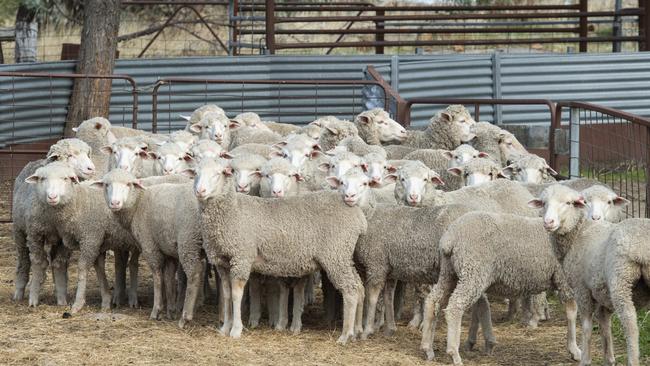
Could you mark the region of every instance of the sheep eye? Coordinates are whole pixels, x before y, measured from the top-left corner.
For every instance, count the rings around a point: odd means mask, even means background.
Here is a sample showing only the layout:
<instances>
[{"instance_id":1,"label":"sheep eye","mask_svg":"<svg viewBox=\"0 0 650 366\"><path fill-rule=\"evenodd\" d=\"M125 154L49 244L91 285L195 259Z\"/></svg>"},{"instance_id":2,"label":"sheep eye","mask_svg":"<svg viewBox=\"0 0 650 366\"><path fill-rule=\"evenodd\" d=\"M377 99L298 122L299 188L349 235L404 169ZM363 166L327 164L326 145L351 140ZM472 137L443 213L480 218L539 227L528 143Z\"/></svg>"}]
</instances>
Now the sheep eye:
<instances>
[{"instance_id":1,"label":"sheep eye","mask_svg":"<svg viewBox=\"0 0 650 366\"><path fill-rule=\"evenodd\" d=\"M368 186L368 183L366 182L365 181L363 185L365 186Z\"/></svg>"},{"instance_id":2,"label":"sheep eye","mask_svg":"<svg viewBox=\"0 0 650 366\"><path fill-rule=\"evenodd\" d=\"M608 203L610 205L614 202L611 200L609 200Z\"/></svg>"},{"instance_id":3,"label":"sheep eye","mask_svg":"<svg viewBox=\"0 0 650 366\"><path fill-rule=\"evenodd\" d=\"M403 183L405 180L405 178L402 177L401 180Z\"/></svg>"},{"instance_id":4,"label":"sheep eye","mask_svg":"<svg viewBox=\"0 0 650 366\"><path fill-rule=\"evenodd\" d=\"M571 205L573 203L571 202L566 202L567 205Z\"/></svg>"}]
</instances>

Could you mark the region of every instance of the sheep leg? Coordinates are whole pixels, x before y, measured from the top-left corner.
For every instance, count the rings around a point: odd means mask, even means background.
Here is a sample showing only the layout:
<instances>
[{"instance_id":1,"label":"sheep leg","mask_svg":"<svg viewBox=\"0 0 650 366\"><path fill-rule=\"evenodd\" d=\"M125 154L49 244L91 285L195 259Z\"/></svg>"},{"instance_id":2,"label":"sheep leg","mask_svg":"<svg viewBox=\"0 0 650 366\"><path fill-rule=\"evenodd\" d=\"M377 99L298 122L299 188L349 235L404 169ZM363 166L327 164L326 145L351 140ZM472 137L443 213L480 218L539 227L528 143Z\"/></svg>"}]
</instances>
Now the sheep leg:
<instances>
[{"instance_id":1,"label":"sheep leg","mask_svg":"<svg viewBox=\"0 0 650 366\"><path fill-rule=\"evenodd\" d=\"M136 250L131 251L131 256L128 263L129 271L129 281L128 302L130 307L134 308L138 307L138 294L137 296L138 282L139 261L140 251Z\"/></svg>"},{"instance_id":2,"label":"sheep leg","mask_svg":"<svg viewBox=\"0 0 650 366\"><path fill-rule=\"evenodd\" d=\"M365 294L365 290L361 279L358 272L354 271L353 273L355 277L356 282L357 294L357 305L355 317L355 339L362 334L363 330L363 313Z\"/></svg>"},{"instance_id":3,"label":"sheep leg","mask_svg":"<svg viewBox=\"0 0 650 366\"><path fill-rule=\"evenodd\" d=\"M19 230L14 230L14 241L16 249L16 255L17 259L15 277L15 290L13 298L14 301L22 301L24 298L25 289L29 279L30 264L29 253L25 234Z\"/></svg>"},{"instance_id":4,"label":"sheep leg","mask_svg":"<svg viewBox=\"0 0 650 366\"><path fill-rule=\"evenodd\" d=\"M312 275L308 275L299 279L295 285L293 289L293 311L292 322L290 327L290 331L295 335L299 334L301 332L302 324L301 318L305 304L305 300L307 292L306 288L309 282L313 284Z\"/></svg>"},{"instance_id":5,"label":"sheep leg","mask_svg":"<svg viewBox=\"0 0 650 366\"><path fill-rule=\"evenodd\" d=\"M195 263L189 263L184 266L187 282L185 291L185 295L182 313L179 323L179 327L183 328L187 322L192 321L195 311L195 306L199 291L203 284L201 284L204 274L204 267L205 261L200 260Z\"/></svg>"},{"instance_id":6,"label":"sheep leg","mask_svg":"<svg viewBox=\"0 0 650 366\"><path fill-rule=\"evenodd\" d=\"M219 333L224 336L229 336L232 325L232 310L231 289L229 277L229 270L226 268L221 266L217 266L217 270L220 278L220 284L221 294L220 298L222 318L223 323L220 329L219 328Z\"/></svg>"},{"instance_id":7,"label":"sheep leg","mask_svg":"<svg viewBox=\"0 0 650 366\"><path fill-rule=\"evenodd\" d=\"M231 282L232 310L233 316L232 327L230 333L230 337L237 339L241 337L243 326L241 316L241 303L247 279L233 278L231 274Z\"/></svg>"},{"instance_id":8,"label":"sheep leg","mask_svg":"<svg viewBox=\"0 0 650 366\"><path fill-rule=\"evenodd\" d=\"M404 304L405 296L407 288L407 284L403 281L397 281L394 297L394 309L395 319L401 319L403 310L404 308Z\"/></svg>"},{"instance_id":9,"label":"sheep leg","mask_svg":"<svg viewBox=\"0 0 650 366\"><path fill-rule=\"evenodd\" d=\"M100 287L100 291L102 300L101 311L110 311L111 307L112 298L106 274L105 267L105 253L101 253L95 261L94 266L98 282Z\"/></svg>"},{"instance_id":10,"label":"sheep leg","mask_svg":"<svg viewBox=\"0 0 650 366\"><path fill-rule=\"evenodd\" d=\"M188 279L189 275L183 270L183 266L178 266L176 273L177 282L176 299L176 308L180 310L184 306L188 283ZM189 265L184 267L184 268L188 268Z\"/></svg>"},{"instance_id":11,"label":"sheep leg","mask_svg":"<svg viewBox=\"0 0 650 366\"><path fill-rule=\"evenodd\" d=\"M38 239L33 239L28 235L27 241L29 250L29 254L32 271L32 277L30 286L29 301L29 306L32 307L38 306L41 289L43 283L45 279L46 271L48 264L47 255L44 249L43 243L44 241L42 238Z\"/></svg>"},{"instance_id":12,"label":"sheep leg","mask_svg":"<svg viewBox=\"0 0 650 366\"><path fill-rule=\"evenodd\" d=\"M414 303L412 313L413 311L413 316L411 320L407 326L413 329L419 329L422 321L422 312L423 298L427 296L422 292L421 284L417 284L415 287L415 294L416 298Z\"/></svg>"},{"instance_id":13,"label":"sheep leg","mask_svg":"<svg viewBox=\"0 0 650 366\"><path fill-rule=\"evenodd\" d=\"M477 341L477 336L480 324L479 319L479 315L478 302L472 306L471 311L471 318L470 325L468 329L468 337L466 341L464 346L467 351L472 351Z\"/></svg>"},{"instance_id":14,"label":"sheep leg","mask_svg":"<svg viewBox=\"0 0 650 366\"><path fill-rule=\"evenodd\" d=\"M441 270L438 281L430 292L426 299L424 304L422 338L420 348L425 354L425 358L431 362L435 356L433 349L434 336L438 318L440 314L440 309L446 307L453 289L456 284L456 280L444 271L448 269L444 266L446 262L441 262Z\"/></svg>"},{"instance_id":15,"label":"sheep leg","mask_svg":"<svg viewBox=\"0 0 650 366\"><path fill-rule=\"evenodd\" d=\"M584 292L581 297L577 292L576 294L580 300L579 305L579 310L582 322L582 345L581 350L582 352L579 366L591 365L590 343L592 331L593 302L587 290L585 289L580 292Z\"/></svg>"},{"instance_id":16,"label":"sheep leg","mask_svg":"<svg viewBox=\"0 0 650 366\"><path fill-rule=\"evenodd\" d=\"M56 290L57 305L62 306L66 306L67 304L68 270L68 266L71 253L69 249L60 243L54 246L55 250L51 266Z\"/></svg>"},{"instance_id":17,"label":"sheep leg","mask_svg":"<svg viewBox=\"0 0 650 366\"><path fill-rule=\"evenodd\" d=\"M262 292L260 280L259 275L253 274L250 278L248 283L249 285L249 296L250 300L249 311L249 319L248 323L250 328L253 329L259 325L259 321L261 317L261 292Z\"/></svg>"},{"instance_id":18,"label":"sheep leg","mask_svg":"<svg viewBox=\"0 0 650 366\"><path fill-rule=\"evenodd\" d=\"M632 290L639 277L641 267L628 265L628 267L618 266L615 267L614 275L608 279L608 286L612 303L615 311L620 320L625 336L627 347L627 362L628 366L635 366L639 365L640 352L639 349L639 334L636 311L633 301L633 297Z\"/></svg>"},{"instance_id":19,"label":"sheep leg","mask_svg":"<svg viewBox=\"0 0 650 366\"><path fill-rule=\"evenodd\" d=\"M279 287L278 320L275 326L275 330L285 330L288 323L288 304L289 288L284 280L278 280Z\"/></svg>"},{"instance_id":20,"label":"sheep leg","mask_svg":"<svg viewBox=\"0 0 650 366\"><path fill-rule=\"evenodd\" d=\"M175 278L177 266L176 260L169 258L165 261L163 273L163 282L165 291L166 307L167 317L170 319L174 319L176 314L176 289Z\"/></svg>"},{"instance_id":21,"label":"sheep leg","mask_svg":"<svg viewBox=\"0 0 650 366\"><path fill-rule=\"evenodd\" d=\"M395 290L397 283L395 280L387 279L385 284L384 291L384 303L385 321L385 325L384 334L387 336L392 336L396 330L394 302L394 298Z\"/></svg>"},{"instance_id":22,"label":"sheep leg","mask_svg":"<svg viewBox=\"0 0 650 366\"><path fill-rule=\"evenodd\" d=\"M574 292L569 286L563 271L558 269L553 276L553 282L558 292L560 299L565 305L565 310L567 318L567 348L574 361L582 360L584 349L582 351L577 347L576 332L577 309L576 298L585 299L581 301L586 312L582 312L582 317L589 318L590 324L593 310L591 300L591 296L586 289L576 289L574 298ZM588 359L588 365L591 361L589 354ZM583 345L585 340L583 335Z\"/></svg>"},{"instance_id":23,"label":"sheep leg","mask_svg":"<svg viewBox=\"0 0 650 366\"><path fill-rule=\"evenodd\" d=\"M367 297L366 295L368 305L366 311L366 323L365 328L362 334L361 339L365 340L372 334L374 333L374 326L375 320L376 310L378 299L382 289L382 284L378 283L366 284Z\"/></svg>"},{"instance_id":24,"label":"sheep leg","mask_svg":"<svg viewBox=\"0 0 650 366\"><path fill-rule=\"evenodd\" d=\"M515 297L517 298L509 299L508 308L508 312L505 319L507 321L512 321L515 317L522 302L522 301L521 297Z\"/></svg>"},{"instance_id":25,"label":"sheep leg","mask_svg":"<svg viewBox=\"0 0 650 366\"><path fill-rule=\"evenodd\" d=\"M480 323L482 330L483 337L485 342L485 352L487 355L491 355L496 344L496 340L493 331L491 314L490 305L487 297L484 293L476 304L476 309L478 313L477 317Z\"/></svg>"},{"instance_id":26,"label":"sheep leg","mask_svg":"<svg viewBox=\"0 0 650 366\"><path fill-rule=\"evenodd\" d=\"M615 365L616 361L614 355L613 343L611 329L611 318L612 312L602 306L598 306L595 313L597 321L599 325L603 347L603 356L605 365Z\"/></svg>"},{"instance_id":27,"label":"sheep leg","mask_svg":"<svg viewBox=\"0 0 650 366\"><path fill-rule=\"evenodd\" d=\"M462 316L466 309L478 301L485 291L489 286L484 285L478 279L468 278L459 281L449 300L447 307L445 310L445 315L448 327L447 340L447 352L452 358L454 365L461 365L462 361L459 353ZM487 276L482 276L478 278L484 278Z\"/></svg>"},{"instance_id":28,"label":"sheep leg","mask_svg":"<svg viewBox=\"0 0 650 366\"><path fill-rule=\"evenodd\" d=\"M282 280L276 278L267 282L266 291L267 306L268 320L269 327L275 327L279 320L279 298L280 286L279 281Z\"/></svg>"},{"instance_id":29,"label":"sheep leg","mask_svg":"<svg viewBox=\"0 0 650 366\"><path fill-rule=\"evenodd\" d=\"M577 308L576 300L572 299L565 303L565 311L567 319L567 348L572 356L573 360L578 361L581 359L581 351L578 347L576 338Z\"/></svg>"},{"instance_id":30,"label":"sheep leg","mask_svg":"<svg viewBox=\"0 0 650 366\"><path fill-rule=\"evenodd\" d=\"M336 263L322 263L321 265L324 269L328 277L332 284L338 291L342 293L343 301L343 323L341 336L338 338L337 343L342 345L346 344L348 340L353 340L355 337L355 327L356 321L357 305L359 298L359 291L360 281L355 269L351 264L347 266L340 265Z\"/></svg>"},{"instance_id":31,"label":"sheep leg","mask_svg":"<svg viewBox=\"0 0 650 366\"><path fill-rule=\"evenodd\" d=\"M314 273L309 275L308 278L305 283L304 294L305 304L310 304L314 303L315 299L315 286L316 278L315 278L318 272L314 272Z\"/></svg>"},{"instance_id":32,"label":"sheep leg","mask_svg":"<svg viewBox=\"0 0 650 366\"><path fill-rule=\"evenodd\" d=\"M126 299L126 269L128 262L128 258L129 252L124 250L114 250L114 264L115 276L113 296L112 303L117 307L125 303Z\"/></svg>"},{"instance_id":33,"label":"sheep leg","mask_svg":"<svg viewBox=\"0 0 650 366\"><path fill-rule=\"evenodd\" d=\"M87 278L89 266L88 262L81 256L78 263L78 275L76 297L71 309L71 313L74 314L81 310L85 304L85 295L87 283Z\"/></svg>"}]
</instances>

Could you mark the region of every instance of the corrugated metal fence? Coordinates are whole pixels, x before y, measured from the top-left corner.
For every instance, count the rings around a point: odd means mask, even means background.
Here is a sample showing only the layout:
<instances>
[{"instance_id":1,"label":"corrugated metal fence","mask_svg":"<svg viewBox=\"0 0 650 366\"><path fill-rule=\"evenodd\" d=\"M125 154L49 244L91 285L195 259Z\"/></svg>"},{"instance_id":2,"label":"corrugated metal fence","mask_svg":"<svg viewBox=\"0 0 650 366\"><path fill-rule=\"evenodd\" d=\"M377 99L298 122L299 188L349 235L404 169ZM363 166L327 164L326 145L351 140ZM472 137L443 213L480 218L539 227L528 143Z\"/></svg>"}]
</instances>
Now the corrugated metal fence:
<instances>
[{"instance_id":1,"label":"corrugated metal fence","mask_svg":"<svg viewBox=\"0 0 650 366\"><path fill-rule=\"evenodd\" d=\"M495 53L490 55L355 56L233 57L123 60L117 60L115 74L129 74L135 79L140 91L139 99L138 126L149 130L151 126L151 88L158 79L173 77L217 79L362 79L365 65L374 65L405 99L420 97L513 98L539 98L593 102L644 116L650 116L650 53L616 54L573 54L559 55L531 54L520 55ZM15 80L0 77L0 146L13 142L18 136L22 142L61 133L72 82L65 80ZM315 115L303 99L281 98L282 93L270 86L248 86L228 85L205 89L195 86L184 86L177 98L171 93L161 100L161 107L166 113L159 114L159 124L172 126L178 112L188 113L207 101L217 103L234 114L248 108L256 110L267 118L297 123L311 121ZM548 123L550 118L543 108L502 106L482 109L481 119L506 124ZM325 107L320 109L319 114L337 114L347 118L364 107L364 101L358 89L343 86L326 90L339 98L346 95L355 102L355 108L337 108L335 101L320 97ZM114 82L110 120L122 125L130 123L131 99L126 87L120 82ZM72 62L49 63L0 66L0 71L70 73L75 70ZM414 126L424 125L438 106L415 106L411 119ZM297 113L282 118L280 105L287 105L302 103ZM241 104L249 93L267 97L258 99L254 105ZM314 87L291 88L291 93L315 94ZM11 134L21 122L29 122L17 136ZM21 100L25 108L11 107Z\"/></svg>"}]
</instances>

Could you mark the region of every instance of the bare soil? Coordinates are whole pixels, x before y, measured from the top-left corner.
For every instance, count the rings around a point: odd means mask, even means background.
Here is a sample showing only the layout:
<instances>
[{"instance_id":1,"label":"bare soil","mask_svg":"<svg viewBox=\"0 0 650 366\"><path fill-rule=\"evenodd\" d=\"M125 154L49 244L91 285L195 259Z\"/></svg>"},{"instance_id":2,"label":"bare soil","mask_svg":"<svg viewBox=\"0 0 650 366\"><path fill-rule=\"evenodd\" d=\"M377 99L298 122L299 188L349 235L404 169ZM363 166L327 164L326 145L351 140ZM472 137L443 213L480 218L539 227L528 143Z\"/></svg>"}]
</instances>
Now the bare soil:
<instances>
[{"instance_id":1,"label":"bare soil","mask_svg":"<svg viewBox=\"0 0 650 366\"><path fill-rule=\"evenodd\" d=\"M398 330L392 338L379 334L366 341L358 341L341 347L335 343L340 331L340 324L335 328L326 327L321 304L311 305L303 316L304 331L295 337L289 333L271 330L265 324L254 330L246 330L240 340L221 337L216 331L216 305L206 305L199 309L194 323L184 330L179 329L175 321L169 320L155 321L149 320L152 292L151 278L145 264L141 263L140 309L115 309L109 314L99 313L100 296L94 274L89 281L88 304L80 314L68 319L61 317L68 308L55 306L51 275L44 285L42 305L37 308L29 308L25 302L16 303L12 301L15 258L10 224L2 224L0 228L0 336L0 359L2 364L35 364L39 365L96 364L108 365L199 364L237 365L246 364L313 365L331 364L348 365L448 365L451 360L445 354L445 323L439 325L435 343L437 359L434 363L425 363L419 350L420 332L405 327L411 314L407 310L398 325ZM507 310L502 300L493 299L492 303L496 334L498 343L492 356L484 355L481 337L474 352L461 352L465 365L574 365L565 349L566 324L562 309L553 301L552 319L534 330L527 329L518 322L503 322ZM594 364L601 364L600 338L595 331L593 339ZM69 298L73 296L76 280L76 266L71 264ZM617 343L616 355L624 355L624 349ZM407 297L406 309L410 309L413 300ZM466 323L463 330L466 337Z\"/></svg>"}]
</instances>

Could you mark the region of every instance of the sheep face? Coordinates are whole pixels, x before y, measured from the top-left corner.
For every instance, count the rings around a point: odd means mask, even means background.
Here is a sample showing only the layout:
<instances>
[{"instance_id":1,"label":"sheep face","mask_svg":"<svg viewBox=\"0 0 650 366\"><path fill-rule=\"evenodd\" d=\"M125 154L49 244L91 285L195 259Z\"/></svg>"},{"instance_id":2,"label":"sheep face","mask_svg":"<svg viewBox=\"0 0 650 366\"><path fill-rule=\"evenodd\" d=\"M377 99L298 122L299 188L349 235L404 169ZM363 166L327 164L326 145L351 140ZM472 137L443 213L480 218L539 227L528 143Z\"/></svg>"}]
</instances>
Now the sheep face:
<instances>
[{"instance_id":1,"label":"sheep face","mask_svg":"<svg viewBox=\"0 0 650 366\"><path fill-rule=\"evenodd\" d=\"M223 146L229 144L230 140L230 130L236 128L240 126L239 122L229 119L223 115L217 114L209 114L203 119L210 119L208 130L208 138L218 143Z\"/></svg>"},{"instance_id":2,"label":"sheep face","mask_svg":"<svg viewBox=\"0 0 650 366\"><path fill-rule=\"evenodd\" d=\"M621 220L623 216L622 210L629 202L628 200L620 196L619 196L608 188L603 186L594 186L582 191L587 207L587 217L592 220L599 221L617 222Z\"/></svg>"},{"instance_id":3,"label":"sheep face","mask_svg":"<svg viewBox=\"0 0 650 366\"><path fill-rule=\"evenodd\" d=\"M357 123L364 125L374 125L374 127L378 133L379 141L383 143L394 142L400 142L406 139L407 133L405 129L397 122L391 118L387 112L378 108L364 112L357 116Z\"/></svg>"},{"instance_id":4,"label":"sheep face","mask_svg":"<svg viewBox=\"0 0 650 366\"><path fill-rule=\"evenodd\" d=\"M320 170L328 172L328 175L337 177L338 178L342 177L346 172L353 168L360 167L363 163L362 159L358 156L354 154L346 152L341 152L336 155L330 158L330 162L320 164L319 167Z\"/></svg>"},{"instance_id":5,"label":"sheep face","mask_svg":"<svg viewBox=\"0 0 650 366\"><path fill-rule=\"evenodd\" d=\"M115 136L110 130L111 126L110 122L106 119L102 117L96 117L82 122L79 126L72 129L75 133L78 138L88 137L93 135L105 139L110 145L118 139Z\"/></svg>"},{"instance_id":6,"label":"sheep face","mask_svg":"<svg viewBox=\"0 0 650 366\"><path fill-rule=\"evenodd\" d=\"M243 169L233 169L235 189L238 193L249 194L253 185L259 185L261 174L259 169L255 170Z\"/></svg>"},{"instance_id":7,"label":"sheep face","mask_svg":"<svg viewBox=\"0 0 650 366\"><path fill-rule=\"evenodd\" d=\"M383 158L375 155L371 156L369 154L364 157L364 161L361 166L363 170L373 183L381 187L384 183L384 176L388 174L396 172L396 168L391 165Z\"/></svg>"},{"instance_id":8,"label":"sheep face","mask_svg":"<svg viewBox=\"0 0 650 366\"><path fill-rule=\"evenodd\" d=\"M278 172L273 173L265 175L261 178L267 181L263 184L267 184L270 189L272 197L276 198L280 198L285 197L290 190L293 185L297 184L298 181L302 181L303 179L299 173L295 172L292 174L288 175Z\"/></svg>"},{"instance_id":9,"label":"sheep face","mask_svg":"<svg viewBox=\"0 0 650 366\"><path fill-rule=\"evenodd\" d=\"M68 154L62 154L55 149L51 149L47 157L48 161L52 162L57 161L66 163L73 168L78 177L85 179L91 178L95 171L95 166L90 157L91 152L90 148L84 142L82 146L80 143L79 149L74 148L66 152Z\"/></svg>"},{"instance_id":10,"label":"sheep face","mask_svg":"<svg viewBox=\"0 0 650 366\"><path fill-rule=\"evenodd\" d=\"M119 140L109 146L101 147L102 152L110 156L110 169L117 168L131 172L133 172L135 168L136 162L139 158L145 160L149 158L147 151L147 146L145 142L135 144L125 143Z\"/></svg>"},{"instance_id":11,"label":"sheep face","mask_svg":"<svg viewBox=\"0 0 650 366\"><path fill-rule=\"evenodd\" d=\"M353 206L357 205L366 198L369 193L371 181L363 172L358 169L355 169L347 173L341 177L331 176L325 178L332 188L338 189L342 196L344 203L349 206Z\"/></svg>"},{"instance_id":12,"label":"sheep face","mask_svg":"<svg viewBox=\"0 0 650 366\"><path fill-rule=\"evenodd\" d=\"M425 195L428 189L434 189L435 185L442 185L444 184L437 173L420 163L416 163L408 163L398 170L397 174L391 174L385 177L388 179L395 179L396 183L396 197L398 201L403 201L410 206L420 206Z\"/></svg>"},{"instance_id":13,"label":"sheep face","mask_svg":"<svg viewBox=\"0 0 650 366\"><path fill-rule=\"evenodd\" d=\"M62 206L69 202L72 197L73 191L73 185L79 183L78 177L73 169L66 164L58 162L54 162L38 169L34 174L28 177L25 181L30 184L36 184L36 190L38 199L46 203L51 206Z\"/></svg>"},{"instance_id":14,"label":"sheep face","mask_svg":"<svg viewBox=\"0 0 650 366\"><path fill-rule=\"evenodd\" d=\"M449 159L448 168L460 167L466 163L470 160L476 158L485 158L490 156L486 153L480 152L469 145L463 144L454 150L445 152L444 154L447 159Z\"/></svg>"},{"instance_id":15,"label":"sheep face","mask_svg":"<svg viewBox=\"0 0 650 366\"><path fill-rule=\"evenodd\" d=\"M184 175L193 176L194 180L193 190L198 200L205 201L212 197L225 194L228 189L228 185L227 178L232 176L232 170L227 160L221 159L212 160L211 159L202 161L196 169L189 169L184 171Z\"/></svg>"},{"instance_id":16,"label":"sheep face","mask_svg":"<svg viewBox=\"0 0 650 366\"><path fill-rule=\"evenodd\" d=\"M545 229L550 232L566 232L572 229L577 221L584 215L585 203L583 196L579 193L569 188L558 184L554 184L544 190L538 199L534 199L529 202L529 207L542 209L543 223Z\"/></svg>"},{"instance_id":17,"label":"sheep face","mask_svg":"<svg viewBox=\"0 0 650 366\"><path fill-rule=\"evenodd\" d=\"M494 162L488 159L482 159L479 158L475 159L471 159L463 165L459 167L449 168L447 172L462 178L465 186L476 186L501 178L505 177L501 172L499 166Z\"/></svg>"},{"instance_id":18,"label":"sheep face","mask_svg":"<svg viewBox=\"0 0 650 366\"><path fill-rule=\"evenodd\" d=\"M315 158L322 154L322 152L319 144L314 142L309 143L305 142L301 142L299 143L292 143L276 145L274 146L281 150L276 152L271 155L275 156L282 157L290 161L293 166L300 169L305 163L307 161Z\"/></svg>"},{"instance_id":19,"label":"sheep face","mask_svg":"<svg viewBox=\"0 0 650 366\"><path fill-rule=\"evenodd\" d=\"M200 163L201 160L206 159L215 159L219 157L225 157L227 154L219 144L211 140L201 140L200 142L193 146L191 150L195 165L196 164Z\"/></svg>"},{"instance_id":20,"label":"sheep face","mask_svg":"<svg viewBox=\"0 0 650 366\"><path fill-rule=\"evenodd\" d=\"M149 156L154 159L156 159L156 166L158 171L163 175L179 174L189 167L189 163L193 160L192 156L175 143L166 143L160 147L159 151L155 152L149 152Z\"/></svg>"},{"instance_id":21,"label":"sheep face","mask_svg":"<svg viewBox=\"0 0 650 366\"><path fill-rule=\"evenodd\" d=\"M513 180L525 183L529 183L540 184L549 178L549 174L557 174L546 162L543 158L528 154L523 156L502 170L503 174L509 177Z\"/></svg>"},{"instance_id":22,"label":"sheep face","mask_svg":"<svg viewBox=\"0 0 650 366\"><path fill-rule=\"evenodd\" d=\"M135 196L131 196L131 192L136 189L145 189L142 185L139 179L137 179L128 171L120 169L114 169L105 175L101 181L92 182L90 185L92 188L104 190L104 198L109 209L116 212L121 210L124 208L128 208L135 204Z\"/></svg>"}]
</instances>

